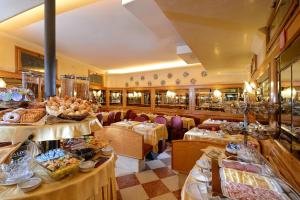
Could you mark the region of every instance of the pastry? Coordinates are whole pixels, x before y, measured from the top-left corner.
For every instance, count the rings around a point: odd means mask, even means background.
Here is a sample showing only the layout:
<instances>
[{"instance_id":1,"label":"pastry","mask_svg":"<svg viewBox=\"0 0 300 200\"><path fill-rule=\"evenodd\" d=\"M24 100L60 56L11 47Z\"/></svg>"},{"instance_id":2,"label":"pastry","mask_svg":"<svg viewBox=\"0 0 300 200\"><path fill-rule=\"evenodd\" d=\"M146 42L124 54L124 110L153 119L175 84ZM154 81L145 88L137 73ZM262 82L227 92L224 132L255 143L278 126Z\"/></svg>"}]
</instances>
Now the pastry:
<instances>
[{"instance_id":1,"label":"pastry","mask_svg":"<svg viewBox=\"0 0 300 200\"><path fill-rule=\"evenodd\" d=\"M7 112L9 113L5 113L3 117L3 121L11 123L16 123L20 122L21 115L17 112Z\"/></svg>"},{"instance_id":2,"label":"pastry","mask_svg":"<svg viewBox=\"0 0 300 200\"><path fill-rule=\"evenodd\" d=\"M28 111L27 109L25 113L21 115L20 123L33 123L38 121L43 117L44 117L46 113L44 109L29 109Z\"/></svg>"}]
</instances>

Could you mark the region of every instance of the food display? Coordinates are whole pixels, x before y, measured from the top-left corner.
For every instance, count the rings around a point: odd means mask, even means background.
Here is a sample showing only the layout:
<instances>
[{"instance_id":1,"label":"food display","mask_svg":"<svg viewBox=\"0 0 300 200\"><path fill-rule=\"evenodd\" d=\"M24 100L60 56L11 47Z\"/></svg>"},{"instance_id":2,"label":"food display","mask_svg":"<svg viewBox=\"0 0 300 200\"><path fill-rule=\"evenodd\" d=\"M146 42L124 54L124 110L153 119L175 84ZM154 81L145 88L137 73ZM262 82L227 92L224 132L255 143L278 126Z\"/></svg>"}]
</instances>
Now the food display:
<instances>
[{"instance_id":1,"label":"food display","mask_svg":"<svg viewBox=\"0 0 300 200\"><path fill-rule=\"evenodd\" d=\"M0 122L5 123L21 123L19 124L33 123L37 122L42 118L44 117L46 113L44 109L28 109L20 108L18 109L8 109L1 111L0 112Z\"/></svg>"},{"instance_id":2,"label":"food display","mask_svg":"<svg viewBox=\"0 0 300 200\"><path fill-rule=\"evenodd\" d=\"M235 161L229 160L221 160L220 166L222 167L234 169L238 170L243 171L254 173L261 174L263 173L262 166L254 164L247 163Z\"/></svg>"},{"instance_id":3,"label":"food display","mask_svg":"<svg viewBox=\"0 0 300 200\"><path fill-rule=\"evenodd\" d=\"M81 120L85 118L89 115L89 112L92 112L92 106L90 102L89 101L74 97L69 97L67 96L63 98L56 97L52 97L47 101L46 106L47 113L51 115L58 116L65 119Z\"/></svg>"},{"instance_id":4,"label":"food display","mask_svg":"<svg viewBox=\"0 0 300 200\"><path fill-rule=\"evenodd\" d=\"M255 188L251 186L243 184L232 182L224 182L222 186L222 190L224 195L232 199L241 200L283 200L287 198L281 197L284 195L271 190L260 188Z\"/></svg>"},{"instance_id":5,"label":"food display","mask_svg":"<svg viewBox=\"0 0 300 200\"><path fill-rule=\"evenodd\" d=\"M220 171L222 181L227 182L231 182L243 184L251 186L257 188L262 188L266 189L277 190L276 183L274 180L260 175L244 171L237 170L228 168L221 168Z\"/></svg>"},{"instance_id":6,"label":"food display","mask_svg":"<svg viewBox=\"0 0 300 200\"><path fill-rule=\"evenodd\" d=\"M239 122L226 122L228 123L224 123L220 125L221 130L225 133L226 133L230 135L234 135L241 134L243 130L243 123L241 122L237 123Z\"/></svg>"},{"instance_id":7,"label":"food display","mask_svg":"<svg viewBox=\"0 0 300 200\"><path fill-rule=\"evenodd\" d=\"M237 152L241 149L241 145L237 143L229 142L226 146L226 152L227 152L231 154L237 154Z\"/></svg>"},{"instance_id":8,"label":"food display","mask_svg":"<svg viewBox=\"0 0 300 200\"><path fill-rule=\"evenodd\" d=\"M55 179L60 179L71 173L75 172L78 168L80 161L78 158L76 158L70 154L61 149L55 149L39 155L35 158L38 163L45 168L50 176Z\"/></svg>"},{"instance_id":9,"label":"food display","mask_svg":"<svg viewBox=\"0 0 300 200\"><path fill-rule=\"evenodd\" d=\"M15 108L23 106L21 105L26 105L27 101L28 102L34 101L35 97L33 93L30 89L18 88L8 88L10 89L5 89L1 91L0 92L0 107L5 108Z\"/></svg>"}]
</instances>

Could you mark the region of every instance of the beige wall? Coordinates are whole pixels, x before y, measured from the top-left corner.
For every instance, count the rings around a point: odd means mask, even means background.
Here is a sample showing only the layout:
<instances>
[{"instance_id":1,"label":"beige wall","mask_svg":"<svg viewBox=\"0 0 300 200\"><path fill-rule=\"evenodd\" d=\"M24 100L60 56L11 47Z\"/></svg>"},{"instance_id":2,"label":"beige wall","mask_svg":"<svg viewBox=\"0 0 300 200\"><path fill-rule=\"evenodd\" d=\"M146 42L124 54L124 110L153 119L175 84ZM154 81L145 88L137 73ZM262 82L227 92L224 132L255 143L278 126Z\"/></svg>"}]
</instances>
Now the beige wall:
<instances>
[{"instance_id":1,"label":"beige wall","mask_svg":"<svg viewBox=\"0 0 300 200\"><path fill-rule=\"evenodd\" d=\"M43 49L42 47L7 34L0 32L0 70L15 72L15 46L17 46L33 51L43 54ZM100 69L96 67L79 61L63 55L59 53L57 53L58 66L57 71L58 69L58 76L65 74L73 74L87 76L89 70L99 73L104 73L105 71Z\"/></svg>"},{"instance_id":2,"label":"beige wall","mask_svg":"<svg viewBox=\"0 0 300 200\"><path fill-rule=\"evenodd\" d=\"M125 87L126 81L129 85L129 87L136 87L135 82L138 81L139 83L139 87L148 87L148 81L151 81L152 86L161 86L161 81L164 80L166 81L166 86L176 86L176 79L180 79L180 85L191 85L191 79L196 79L196 85L215 84L221 84L242 83L248 79L246 73L235 71L228 72L228 74L223 74L217 71L213 70L208 70L206 77L202 77L201 73L204 69L200 66L195 66L191 67L185 67L181 68L160 70L143 72L136 73L122 74L107 74L107 87ZM184 77L183 75L184 72L188 72L190 76ZM156 80L153 78L154 74L158 74L158 79ZM168 73L172 73L172 78L168 79ZM141 76L145 76L145 80L141 80ZM133 77L133 81L130 80L130 77Z\"/></svg>"}]
</instances>

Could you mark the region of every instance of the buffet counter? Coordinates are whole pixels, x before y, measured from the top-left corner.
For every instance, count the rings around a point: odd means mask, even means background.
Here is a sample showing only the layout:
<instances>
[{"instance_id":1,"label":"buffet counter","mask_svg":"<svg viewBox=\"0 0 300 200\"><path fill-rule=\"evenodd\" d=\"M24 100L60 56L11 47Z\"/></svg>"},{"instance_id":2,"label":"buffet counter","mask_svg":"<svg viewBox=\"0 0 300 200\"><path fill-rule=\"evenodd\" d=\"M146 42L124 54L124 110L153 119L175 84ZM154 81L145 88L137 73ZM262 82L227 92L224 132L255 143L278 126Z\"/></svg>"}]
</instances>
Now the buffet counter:
<instances>
[{"instance_id":1,"label":"buffet counter","mask_svg":"<svg viewBox=\"0 0 300 200\"><path fill-rule=\"evenodd\" d=\"M243 154L251 151L247 150L242 154L237 156L237 160L226 156L225 149L211 146L202 149L203 153L190 172L181 190L181 200L206 199L217 199L224 196L233 199L239 199L260 200L269 199L276 200L299 199L300 197L298 193L281 178L277 176L277 175L270 166L260 154L254 153L249 157L250 154Z\"/></svg>"},{"instance_id":2,"label":"buffet counter","mask_svg":"<svg viewBox=\"0 0 300 200\"><path fill-rule=\"evenodd\" d=\"M107 161L98 167L94 169L90 172L84 173L78 172L63 179L58 181L51 179L44 169L43 169L38 165L35 166L34 171L35 175L41 178L43 182L41 186L37 189L29 193L25 193L16 186L0 186L0 199L7 200L33 200L31 199L40 200L59 200L63 199L82 200L113 200L117 199L116 194L116 184L114 168L115 166L115 156L116 155L112 154Z\"/></svg>"},{"instance_id":3,"label":"buffet counter","mask_svg":"<svg viewBox=\"0 0 300 200\"><path fill-rule=\"evenodd\" d=\"M90 117L78 122L74 122L49 124L44 123L35 125L4 125L0 126L0 142L12 142L13 144L24 141L29 137L27 136L33 135L35 141L57 140L70 138L79 137L83 135L89 135L90 133L100 129L103 126L99 122L96 117Z\"/></svg>"}]
</instances>

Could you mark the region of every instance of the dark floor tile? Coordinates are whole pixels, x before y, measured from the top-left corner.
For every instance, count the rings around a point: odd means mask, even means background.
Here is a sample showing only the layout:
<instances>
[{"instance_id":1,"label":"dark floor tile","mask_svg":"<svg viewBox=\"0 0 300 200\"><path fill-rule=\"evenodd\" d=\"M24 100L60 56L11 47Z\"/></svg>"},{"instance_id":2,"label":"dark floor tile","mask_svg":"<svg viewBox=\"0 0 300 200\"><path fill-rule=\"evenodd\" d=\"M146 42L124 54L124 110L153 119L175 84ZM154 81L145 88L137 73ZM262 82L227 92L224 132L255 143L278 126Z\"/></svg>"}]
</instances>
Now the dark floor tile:
<instances>
[{"instance_id":1,"label":"dark floor tile","mask_svg":"<svg viewBox=\"0 0 300 200\"><path fill-rule=\"evenodd\" d=\"M142 185L144 189L150 198L153 198L160 195L170 192L168 188L159 180L155 181L154 181L143 184Z\"/></svg>"},{"instance_id":2,"label":"dark floor tile","mask_svg":"<svg viewBox=\"0 0 300 200\"><path fill-rule=\"evenodd\" d=\"M133 186L138 185L140 184L136 176L134 175L136 174L131 174L123 176L117 177L116 176L117 182L119 189L122 189Z\"/></svg>"},{"instance_id":3,"label":"dark floor tile","mask_svg":"<svg viewBox=\"0 0 300 200\"><path fill-rule=\"evenodd\" d=\"M173 192L173 193L178 200L181 200L181 189L178 190Z\"/></svg>"},{"instance_id":4,"label":"dark floor tile","mask_svg":"<svg viewBox=\"0 0 300 200\"><path fill-rule=\"evenodd\" d=\"M154 172L160 179L175 175L175 174L172 170L167 167L163 167L161 168L153 169Z\"/></svg>"}]
</instances>

